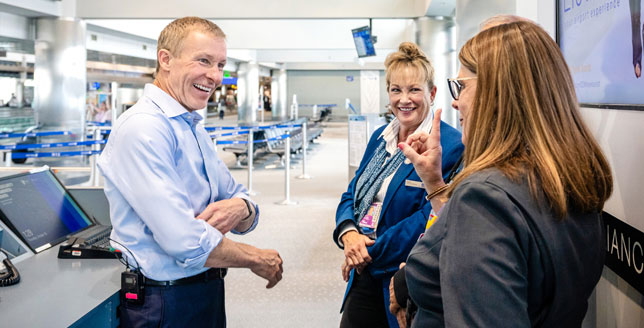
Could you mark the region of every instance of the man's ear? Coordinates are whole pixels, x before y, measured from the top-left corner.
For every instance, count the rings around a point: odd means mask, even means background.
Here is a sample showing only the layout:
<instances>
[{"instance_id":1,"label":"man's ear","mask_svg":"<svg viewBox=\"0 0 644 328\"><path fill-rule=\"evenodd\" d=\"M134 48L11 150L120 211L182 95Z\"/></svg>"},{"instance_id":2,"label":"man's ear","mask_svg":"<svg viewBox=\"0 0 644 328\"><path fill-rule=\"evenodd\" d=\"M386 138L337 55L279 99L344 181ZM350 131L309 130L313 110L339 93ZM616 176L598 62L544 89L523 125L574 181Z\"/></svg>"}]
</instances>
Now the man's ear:
<instances>
[{"instance_id":1,"label":"man's ear","mask_svg":"<svg viewBox=\"0 0 644 328\"><path fill-rule=\"evenodd\" d=\"M165 71L169 71L169 69L170 63L173 57L169 50L165 49L160 49L157 54L158 62L161 70Z\"/></svg>"}]
</instances>

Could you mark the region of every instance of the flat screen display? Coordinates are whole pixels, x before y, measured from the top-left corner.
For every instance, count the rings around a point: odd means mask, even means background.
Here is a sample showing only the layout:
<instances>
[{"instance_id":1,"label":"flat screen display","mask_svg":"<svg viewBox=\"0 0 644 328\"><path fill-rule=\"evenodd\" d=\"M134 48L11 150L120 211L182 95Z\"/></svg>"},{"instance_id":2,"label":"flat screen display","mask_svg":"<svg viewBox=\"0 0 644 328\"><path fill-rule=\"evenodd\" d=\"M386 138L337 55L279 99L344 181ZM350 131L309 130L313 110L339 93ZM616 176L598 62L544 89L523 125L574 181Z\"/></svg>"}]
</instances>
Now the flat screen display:
<instances>
[{"instance_id":1,"label":"flat screen display","mask_svg":"<svg viewBox=\"0 0 644 328\"><path fill-rule=\"evenodd\" d=\"M637 107L644 104L644 80L642 69L642 0L558 0L557 38L563 54L571 70L579 102L583 104L620 104Z\"/></svg>"},{"instance_id":2,"label":"flat screen display","mask_svg":"<svg viewBox=\"0 0 644 328\"><path fill-rule=\"evenodd\" d=\"M356 49L359 57L363 57L374 56L376 55L375 50L371 36L371 30L369 26L366 26L358 28L352 30L353 37Z\"/></svg>"},{"instance_id":3,"label":"flat screen display","mask_svg":"<svg viewBox=\"0 0 644 328\"><path fill-rule=\"evenodd\" d=\"M46 170L34 173L19 175L0 179L0 213L3 221L14 230L33 251L37 253L62 241L69 235L89 227L93 223L90 219L50 171Z\"/></svg>"}]
</instances>

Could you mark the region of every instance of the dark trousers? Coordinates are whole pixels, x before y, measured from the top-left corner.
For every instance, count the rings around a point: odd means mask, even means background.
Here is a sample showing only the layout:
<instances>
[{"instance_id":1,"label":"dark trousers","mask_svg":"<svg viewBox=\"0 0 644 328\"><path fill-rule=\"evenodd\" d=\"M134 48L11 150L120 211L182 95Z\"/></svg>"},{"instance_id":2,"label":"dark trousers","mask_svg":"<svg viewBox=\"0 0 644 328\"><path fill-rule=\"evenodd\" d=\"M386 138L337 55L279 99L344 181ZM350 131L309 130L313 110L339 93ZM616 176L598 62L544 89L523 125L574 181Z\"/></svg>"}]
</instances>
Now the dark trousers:
<instances>
[{"instance_id":1,"label":"dark trousers","mask_svg":"<svg viewBox=\"0 0 644 328\"><path fill-rule=\"evenodd\" d=\"M153 286L145 286L145 301L143 305L126 304L121 297L120 318L120 327L203 327L226 328L224 293L224 279L215 279L186 285L161 287Z\"/></svg>"},{"instance_id":2,"label":"dark trousers","mask_svg":"<svg viewBox=\"0 0 644 328\"><path fill-rule=\"evenodd\" d=\"M389 327L385 311L383 289L381 281L375 279L366 271L361 274L355 274L351 288L346 299L340 324L340 328L358 328L362 327L369 328L387 328Z\"/></svg>"}]
</instances>

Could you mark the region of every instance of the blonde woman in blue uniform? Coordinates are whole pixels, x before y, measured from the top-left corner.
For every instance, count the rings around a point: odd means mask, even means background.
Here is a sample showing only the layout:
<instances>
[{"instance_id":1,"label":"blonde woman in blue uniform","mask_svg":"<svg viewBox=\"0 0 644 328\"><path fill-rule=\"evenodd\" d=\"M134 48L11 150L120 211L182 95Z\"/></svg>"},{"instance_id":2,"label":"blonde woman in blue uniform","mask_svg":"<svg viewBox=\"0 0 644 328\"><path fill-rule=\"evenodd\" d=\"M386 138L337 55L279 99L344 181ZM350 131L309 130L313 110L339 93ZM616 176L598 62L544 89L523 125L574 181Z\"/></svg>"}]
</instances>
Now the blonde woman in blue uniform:
<instances>
[{"instance_id":1,"label":"blonde woman in blue uniform","mask_svg":"<svg viewBox=\"0 0 644 328\"><path fill-rule=\"evenodd\" d=\"M334 241L344 250L345 258L342 268L343 277L348 283L342 306L343 313L340 327L397 327L397 320L388 312L389 296L387 291L389 280L407 256L424 227L431 210L431 204L424 199L426 192L412 165L404 160L404 156L397 147L398 142L403 141L414 132L428 132L435 128L440 128L445 175L460 157L463 150L461 135L457 130L442 122L434 126L430 108L437 91L434 82L434 70L429 60L416 44L405 42L400 45L398 51L389 55L385 61L387 90L392 111L396 117L392 122L376 130L371 137L355 177L350 183L348 189L342 196L336 212L336 228L333 234Z\"/></svg>"}]
</instances>

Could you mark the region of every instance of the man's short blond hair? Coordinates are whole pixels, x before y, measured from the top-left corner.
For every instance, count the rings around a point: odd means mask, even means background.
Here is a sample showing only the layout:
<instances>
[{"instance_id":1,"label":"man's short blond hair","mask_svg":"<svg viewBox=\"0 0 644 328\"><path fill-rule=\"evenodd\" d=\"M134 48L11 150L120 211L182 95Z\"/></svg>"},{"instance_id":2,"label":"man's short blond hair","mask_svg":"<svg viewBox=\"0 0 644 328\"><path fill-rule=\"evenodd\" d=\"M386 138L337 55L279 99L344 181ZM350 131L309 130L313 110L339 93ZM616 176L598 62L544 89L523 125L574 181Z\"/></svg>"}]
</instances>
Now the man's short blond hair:
<instances>
[{"instance_id":1,"label":"man's short blond hair","mask_svg":"<svg viewBox=\"0 0 644 328\"><path fill-rule=\"evenodd\" d=\"M225 39L226 36L219 26L208 20L198 17L190 16L177 19L173 21L164 28L160 34L157 45L157 51L164 49L168 50L173 56L177 56L181 52L184 39L188 37L189 33L195 30L206 33L212 34L212 36ZM158 73L160 67L157 59L156 73Z\"/></svg>"}]
</instances>

